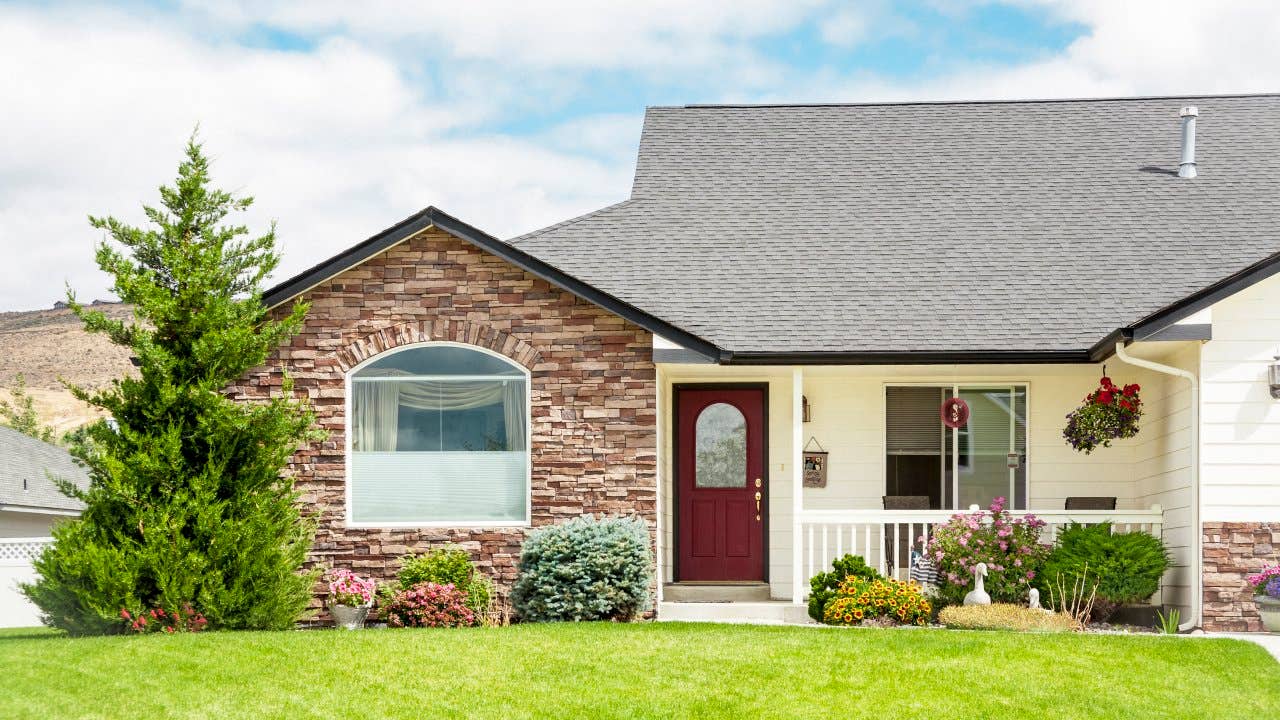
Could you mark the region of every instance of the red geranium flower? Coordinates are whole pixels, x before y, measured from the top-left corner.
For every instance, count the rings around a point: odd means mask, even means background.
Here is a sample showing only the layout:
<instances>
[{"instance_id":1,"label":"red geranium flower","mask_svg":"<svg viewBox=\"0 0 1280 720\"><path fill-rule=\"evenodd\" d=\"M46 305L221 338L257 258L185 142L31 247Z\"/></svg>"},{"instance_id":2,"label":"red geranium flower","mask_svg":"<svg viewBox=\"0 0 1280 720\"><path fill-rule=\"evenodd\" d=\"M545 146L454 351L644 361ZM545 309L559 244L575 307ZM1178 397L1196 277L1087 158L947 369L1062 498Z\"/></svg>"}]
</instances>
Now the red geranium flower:
<instances>
[{"instance_id":1,"label":"red geranium flower","mask_svg":"<svg viewBox=\"0 0 1280 720\"><path fill-rule=\"evenodd\" d=\"M1097 402L1103 405L1107 405L1111 404L1113 397L1112 392L1105 390L1101 390L1097 396Z\"/></svg>"},{"instance_id":2,"label":"red geranium flower","mask_svg":"<svg viewBox=\"0 0 1280 720\"><path fill-rule=\"evenodd\" d=\"M1100 381L1101 386L1104 388L1113 388L1113 383L1110 377L1106 376L1103 376Z\"/></svg>"}]
</instances>

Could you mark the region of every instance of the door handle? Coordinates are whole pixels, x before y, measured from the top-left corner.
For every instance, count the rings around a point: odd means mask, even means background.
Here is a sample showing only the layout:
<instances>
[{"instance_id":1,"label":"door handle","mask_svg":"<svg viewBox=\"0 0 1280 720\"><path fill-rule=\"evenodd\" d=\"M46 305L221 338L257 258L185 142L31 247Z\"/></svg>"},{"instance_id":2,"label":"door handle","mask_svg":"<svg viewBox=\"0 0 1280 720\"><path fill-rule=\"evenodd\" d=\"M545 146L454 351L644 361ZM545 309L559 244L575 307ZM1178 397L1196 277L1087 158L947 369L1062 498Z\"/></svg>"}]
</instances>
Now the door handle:
<instances>
[{"instance_id":1,"label":"door handle","mask_svg":"<svg viewBox=\"0 0 1280 720\"><path fill-rule=\"evenodd\" d=\"M756 517L757 521L761 520L761 504L762 494L758 489L754 496L756 507Z\"/></svg>"}]
</instances>

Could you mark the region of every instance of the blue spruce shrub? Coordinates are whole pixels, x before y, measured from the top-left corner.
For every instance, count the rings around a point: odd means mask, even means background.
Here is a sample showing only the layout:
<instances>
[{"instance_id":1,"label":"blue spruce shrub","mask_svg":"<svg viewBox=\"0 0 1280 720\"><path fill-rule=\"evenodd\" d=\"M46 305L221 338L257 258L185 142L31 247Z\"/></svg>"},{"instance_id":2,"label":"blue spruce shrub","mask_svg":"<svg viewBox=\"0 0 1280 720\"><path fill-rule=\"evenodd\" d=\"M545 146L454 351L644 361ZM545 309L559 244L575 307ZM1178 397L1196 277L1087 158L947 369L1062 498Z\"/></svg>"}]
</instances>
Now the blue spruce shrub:
<instances>
[{"instance_id":1,"label":"blue spruce shrub","mask_svg":"<svg viewBox=\"0 0 1280 720\"><path fill-rule=\"evenodd\" d=\"M631 620L650 608L650 590L653 573L649 531L644 521L638 518L595 518L589 515L534 531L523 545L519 566L519 575L512 591L512 603L520 620L537 622L608 620Z\"/></svg>"}]
</instances>

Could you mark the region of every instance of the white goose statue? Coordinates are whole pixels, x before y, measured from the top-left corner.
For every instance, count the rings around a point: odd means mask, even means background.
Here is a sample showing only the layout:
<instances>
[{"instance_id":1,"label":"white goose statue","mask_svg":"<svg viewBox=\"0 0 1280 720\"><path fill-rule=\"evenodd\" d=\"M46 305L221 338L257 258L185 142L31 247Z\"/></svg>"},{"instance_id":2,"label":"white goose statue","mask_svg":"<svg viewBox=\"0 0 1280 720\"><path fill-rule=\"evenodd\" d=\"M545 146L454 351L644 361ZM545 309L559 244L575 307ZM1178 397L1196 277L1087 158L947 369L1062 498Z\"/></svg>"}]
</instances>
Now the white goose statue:
<instances>
[{"instance_id":1,"label":"white goose statue","mask_svg":"<svg viewBox=\"0 0 1280 720\"><path fill-rule=\"evenodd\" d=\"M987 605L991 604L991 598L984 588L984 579L988 573L987 567L985 563L979 563L974 567L975 588L964 597L963 605Z\"/></svg>"}]
</instances>

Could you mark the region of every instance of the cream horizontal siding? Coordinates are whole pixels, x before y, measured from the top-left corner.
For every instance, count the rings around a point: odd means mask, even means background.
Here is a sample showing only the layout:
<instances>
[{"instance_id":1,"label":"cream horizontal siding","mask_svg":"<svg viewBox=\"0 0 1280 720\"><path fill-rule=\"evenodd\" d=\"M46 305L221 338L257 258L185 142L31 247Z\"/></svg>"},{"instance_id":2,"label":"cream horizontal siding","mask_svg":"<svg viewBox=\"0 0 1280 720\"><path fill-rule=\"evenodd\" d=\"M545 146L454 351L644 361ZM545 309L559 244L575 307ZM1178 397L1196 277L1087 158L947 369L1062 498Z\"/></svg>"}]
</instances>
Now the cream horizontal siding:
<instances>
[{"instance_id":1,"label":"cream horizontal siding","mask_svg":"<svg viewBox=\"0 0 1280 720\"><path fill-rule=\"evenodd\" d=\"M1134 501L1137 508L1160 504L1164 510L1163 540L1172 557L1171 567L1164 577L1161 601L1179 607L1185 618L1190 616L1191 586L1195 570L1193 514L1192 430L1191 425L1190 384L1186 379L1150 372L1143 385L1144 414L1141 431L1135 441L1135 482ZM1199 363L1199 344L1187 343L1174 353L1155 359L1163 364L1194 371Z\"/></svg>"},{"instance_id":2,"label":"cream horizontal siding","mask_svg":"<svg viewBox=\"0 0 1280 720\"><path fill-rule=\"evenodd\" d=\"M1272 277L1216 304L1212 307L1213 339L1203 345L1200 360L1202 387L1201 501L1203 521L1280 521L1280 402L1270 396L1266 370L1280 346L1280 277Z\"/></svg>"}]
</instances>

